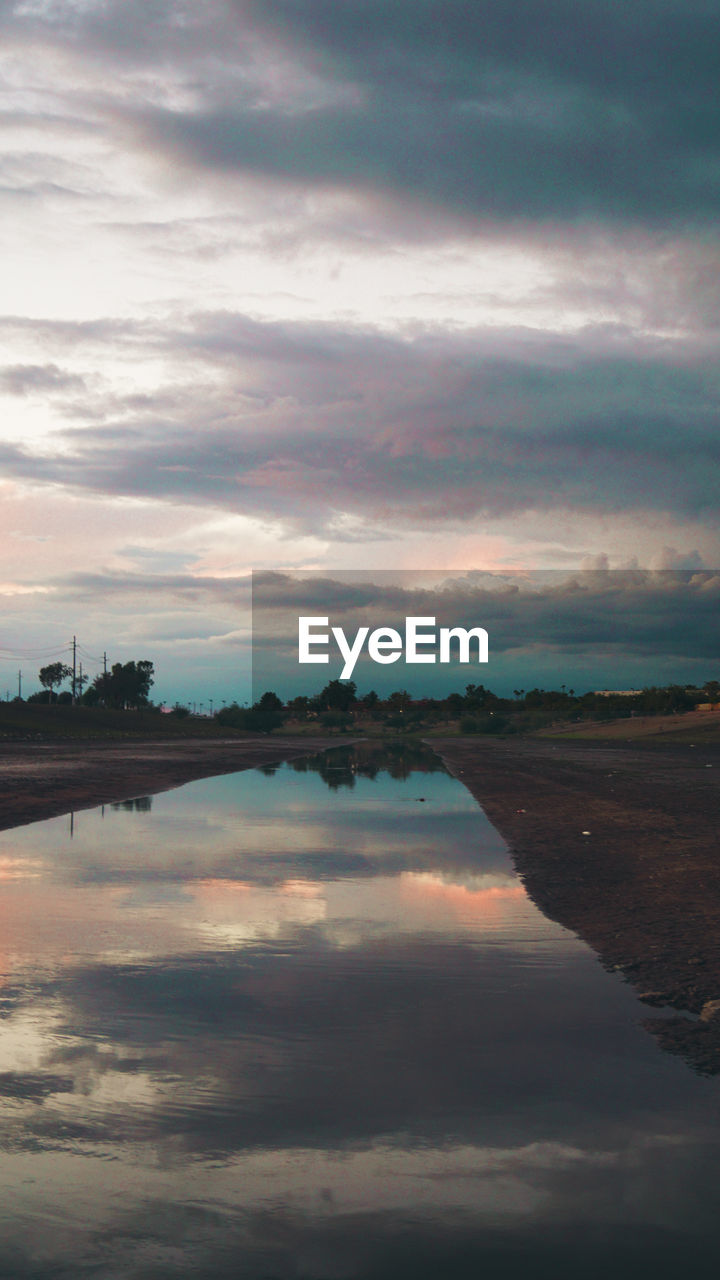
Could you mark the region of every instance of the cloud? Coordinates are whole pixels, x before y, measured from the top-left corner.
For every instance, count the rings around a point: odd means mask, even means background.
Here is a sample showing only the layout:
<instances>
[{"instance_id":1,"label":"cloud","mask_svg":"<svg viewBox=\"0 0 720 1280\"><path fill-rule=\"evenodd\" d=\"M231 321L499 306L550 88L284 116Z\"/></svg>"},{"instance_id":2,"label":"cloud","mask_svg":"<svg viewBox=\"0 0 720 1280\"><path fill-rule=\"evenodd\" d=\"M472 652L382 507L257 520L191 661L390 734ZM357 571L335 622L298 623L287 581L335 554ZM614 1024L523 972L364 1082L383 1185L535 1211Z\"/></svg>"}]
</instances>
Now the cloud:
<instances>
[{"instance_id":1,"label":"cloud","mask_svg":"<svg viewBox=\"0 0 720 1280\"><path fill-rule=\"evenodd\" d=\"M529 1L509 9L490 2L379 0L338 4L277 0L273 4L237 3L237 24L263 40L266 80L224 102L221 83L209 84L191 110L150 105L125 115L137 124L148 148L174 155L201 171L230 172L421 202L469 219L597 219L623 223L709 222L718 213L718 114L714 57L720 18L707 4L657 0L619 9L591 0ZM296 91L289 105L276 91L272 60L280 55L296 68ZM301 72L313 75L312 87L303 84Z\"/></svg>"},{"instance_id":2,"label":"cloud","mask_svg":"<svg viewBox=\"0 0 720 1280\"><path fill-rule=\"evenodd\" d=\"M249 577L216 577L193 574L137 572L133 573L116 571L96 573L76 572L57 579L55 585L64 595L76 599L102 599L108 602L114 597L146 596L178 598L196 602L202 599L235 605L248 602L250 582Z\"/></svg>"},{"instance_id":3,"label":"cloud","mask_svg":"<svg viewBox=\"0 0 720 1280\"><path fill-rule=\"evenodd\" d=\"M513 6L455 0L236 0L116 0L0 4L0 29L8 51L1 109L9 138L0 189L25 201L2 226L8 315L0 319L6 400L0 463L41 510L43 494L79 507L101 501L126 529L82 549L53 528L63 579L81 567L112 600L131 598L121 581L137 522L214 520L220 528L199 573L237 573L248 564L385 561L471 563L541 554L559 564L600 547L649 557L667 541L685 558L697 546L709 563L717 520L717 101L714 59L720 16L703 0L644 0L622 7L591 0L522 0ZM5 580L55 582L53 566L35 560L31 573L13 561ZM184 566L159 557L153 586ZM241 520L255 531L251 545L236 531Z\"/></svg>"},{"instance_id":4,"label":"cloud","mask_svg":"<svg viewBox=\"0 0 720 1280\"><path fill-rule=\"evenodd\" d=\"M50 441L29 454L19 445L2 446L7 473L112 495L215 507L342 536L339 516L403 527L562 509L601 513L668 512L715 521L719 452L717 429L717 363L713 344L640 338L613 327L563 337L528 330L436 332L394 337L366 327L258 322L230 312L195 315L179 326L46 326L50 337L66 343L121 341L129 353L161 355L177 368L177 380L137 396L110 392L76 402L76 420L93 423L64 430L59 450Z\"/></svg>"},{"instance_id":5,"label":"cloud","mask_svg":"<svg viewBox=\"0 0 720 1280\"><path fill-rule=\"evenodd\" d=\"M85 390L84 380L76 374L72 374L62 370L55 364L23 365L5 366L0 368L0 389L11 395L23 396L35 393L74 392Z\"/></svg>"},{"instance_id":6,"label":"cloud","mask_svg":"<svg viewBox=\"0 0 720 1280\"><path fill-rule=\"evenodd\" d=\"M129 1129L156 1143L172 1135L186 1151L238 1153L260 1148L341 1150L401 1133L410 1147L460 1131L465 1142L502 1146L514 1132L529 1142L550 1139L594 1147L603 1124L624 1131L628 1120L589 1067L612 1053L617 1029L607 1016L601 1021L578 1008L582 979L597 992L603 982L592 960L535 975L522 1024L502 1017L505 995L501 977L513 953L498 945L495 956L479 958L475 947L449 940L385 939L342 948L341 958L316 927L308 926L284 933L293 954L290 960L272 948L246 945L237 959L220 952L187 958L168 957L153 965L91 965L68 972L58 984L67 1016L61 1030L80 1044L94 1042L101 1027L105 1042L153 1071L159 1065L177 1081L192 1081L210 1058L213 1065L213 1091L204 1103L180 1110L162 1097L135 1115L104 1113L100 1120L105 1142L124 1143ZM27 1124L38 1141L51 1143L65 1116L38 1117ZM411 1069L397 1072L403 1045L415 1045ZM260 1079L257 1044L271 1043L279 1048L262 1062ZM47 1062L50 1069L68 1071L67 1057L62 1051ZM530 1040L541 1047L531 1063L521 1049ZM539 1077L547 1096L543 1108L536 1107ZM484 1009L483 1023L468 1017L469 1007ZM89 1116L84 1137L93 1139L97 1122ZM492 1023L498 1033L488 1042L486 1027ZM582 1099L571 1082L583 1080Z\"/></svg>"},{"instance_id":7,"label":"cloud","mask_svg":"<svg viewBox=\"0 0 720 1280\"><path fill-rule=\"evenodd\" d=\"M544 649L560 654L613 657L618 663L635 654L657 663L669 656L715 662L720 611L720 571L703 569L609 570L604 567L579 571L508 572L495 574L437 575L431 585L427 573L407 571L405 585L398 584L393 574L354 572L340 576L272 573L253 573L253 641L258 665L267 664L286 650L297 660L297 615L326 616L352 636L359 625L391 625L403 630L407 616L435 616L437 626L484 626L490 633L492 662L506 654L525 654L528 669L532 670L534 653ZM666 547L667 559L683 559ZM396 668L394 679L403 683Z\"/></svg>"},{"instance_id":8,"label":"cloud","mask_svg":"<svg viewBox=\"0 0 720 1280\"><path fill-rule=\"evenodd\" d=\"M76 73L64 87L54 86L52 115L83 113L146 150L154 159L179 158L199 173L235 174L425 206L470 222L508 219L712 225L720 202L716 58L720 16L705 0L643 0L630 6L609 6L600 0L525 0L510 7L483 0L343 0L208 1L193 5L180 0L112 0L104 5L4 7L0 17L6 36L21 50L64 57ZM22 102L31 117L38 106Z\"/></svg>"}]
</instances>

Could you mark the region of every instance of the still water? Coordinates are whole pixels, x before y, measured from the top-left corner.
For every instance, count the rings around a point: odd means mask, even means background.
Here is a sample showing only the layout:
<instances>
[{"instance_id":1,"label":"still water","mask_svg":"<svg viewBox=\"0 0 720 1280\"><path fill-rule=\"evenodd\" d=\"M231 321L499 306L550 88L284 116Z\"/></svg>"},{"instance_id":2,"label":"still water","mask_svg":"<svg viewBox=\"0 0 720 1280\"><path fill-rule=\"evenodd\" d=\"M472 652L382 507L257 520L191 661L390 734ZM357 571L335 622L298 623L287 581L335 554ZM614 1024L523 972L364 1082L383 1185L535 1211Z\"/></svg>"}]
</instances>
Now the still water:
<instances>
[{"instance_id":1,"label":"still water","mask_svg":"<svg viewBox=\"0 0 720 1280\"><path fill-rule=\"evenodd\" d=\"M428 753L377 755L361 747L280 767L204 780L148 799L40 823L0 835L0 1276L60 1280L88 1276L119 1280L246 1277L250 1280L400 1280L408 1278L716 1275L719 1141L718 1086L662 1052L640 1025L643 1013L630 988L604 972L589 949L534 909L513 872L504 844L465 789Z\"/></svg>"}]
</instances>

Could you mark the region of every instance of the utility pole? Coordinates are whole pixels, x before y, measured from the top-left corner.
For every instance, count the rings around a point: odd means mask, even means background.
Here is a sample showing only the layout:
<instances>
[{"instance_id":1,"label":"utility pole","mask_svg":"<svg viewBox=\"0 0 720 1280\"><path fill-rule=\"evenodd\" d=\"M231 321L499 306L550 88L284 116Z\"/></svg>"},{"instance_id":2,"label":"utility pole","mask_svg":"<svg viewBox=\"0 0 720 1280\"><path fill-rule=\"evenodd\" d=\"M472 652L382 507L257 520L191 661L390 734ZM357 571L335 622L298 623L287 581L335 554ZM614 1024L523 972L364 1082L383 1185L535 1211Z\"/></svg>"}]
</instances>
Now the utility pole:
<instances>
[{"instance_id":1,"label":"utility pole","mask_svg":"<svg viewBox=\"0 0 720 1280\"><path fill-rule=\"evenodd\" d=\"M20 669L18 672L18 697L21 701L22 697L22 672Z\"/></svg>"},{"instance_id":2,"label":"utility pole","mask_svg":"<svg viewBox=\"0 0 720 1280\"><path fill-rule=\"evenodd\" d=\"M73 647L72 676L72 705L74 706L76 702L76 650L77 644L75 635L73 635L72 645Z\"/></svg>"}]
</instances>

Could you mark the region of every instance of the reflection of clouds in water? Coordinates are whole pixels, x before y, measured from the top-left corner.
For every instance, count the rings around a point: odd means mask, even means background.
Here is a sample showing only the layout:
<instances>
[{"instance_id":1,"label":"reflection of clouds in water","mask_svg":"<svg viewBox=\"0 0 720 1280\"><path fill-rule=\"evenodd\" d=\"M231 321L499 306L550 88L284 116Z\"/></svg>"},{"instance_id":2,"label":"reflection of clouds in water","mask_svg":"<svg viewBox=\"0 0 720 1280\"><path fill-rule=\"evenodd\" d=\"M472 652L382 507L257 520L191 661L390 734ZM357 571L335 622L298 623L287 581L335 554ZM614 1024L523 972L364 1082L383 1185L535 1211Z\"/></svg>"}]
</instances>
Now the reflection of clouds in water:
<instances>
[{"instance_id":1,"label":"reflection of clouds in water","mask_svg":"<svg viewBox=\"0 0 720 1280\"><path fill-rule=\"evenodd\" d=\"M632 995L605 976L592 955L531 907L496 838L484 844L481 814L452 779L422 777L454 798L450 815L395 803L363 827L362 778L353 792L330 793L312 772L306 781L328 799L328 821L308 802L308 822L294 823L303 803L273 826L283 779L263 780L266 815L246 824L196 808L194 828L173 812L174 796L158 798L151 841L132 848L146 821L144 814L117 812L118 857L110 841L99 880L91 877L87 845L45 853L53 875L4 885L5 945L15 984L3 990L0 1049L5 1085L0 1194L15 1210L10 1234L22 1262L44 1248L54 1278L95 1271L142 1275L149 1255L160 1273L236 1277L239 1256L248 1276L297 1276L298 1259L323 1259L321 1273L372 1276L448 1275L448 1258L461 1258L463 1280L496 1248L495 1262L521 1258L527 1275L557 1229L560 1265L567 1264L573 1232L589 1262L578 1224L612 1234L615 1224L640 1241L642 1222L672 1241L691 1211L704 1232L716 1197L709 1177L708 1082L695 1080L671 1059L663 1060L639 1028ZM30 828L8 866L43 866Z\"/></svg>"},{"instance_id":2,"label":"reflection of clouds in water","mask_svg":"<svg viewBox=\"0 0 720 1280\"><path fill-rule=\"evenodd\" d=\"M9 855L0 856L0 881L9 881L23 879L38 879L47 868L47 864L40 858L25 857Z\"/></svg>"},{"instance_id":3,"label":"reflection of clouds in water","mask_svg":"<svg viewBox=\"0 0 720 1280\"><path fill-rule=\"evenodd\" d=\"M608 1276L655 1275L667 1280L708 1261L716 1250L697 1247L679 1223L702 1184L712 1179L713 1154L709 1144L696 1148L696 1174L670 1219L661 1217L662 1183L671 1172L672 1153L660 1139L627 1154L635 1169L623 1175L622 1159L607 1151L587 1152L547 1143L511 1149L460 1147L424 1150L420 1156L385 1146L334 1154L309 1150L266 1152L224 1165L204 1165L193 1194L170 1143L155 1165L136 1164L129 1188L121 1165L103 1162L102 1195L94 1161L78 1162L61 1152L44 1157L49 1182L43 1190L34 1177L34 1157L17 1155L23 1211L3 1234L27 1261L40 1255L50 1262L49 1271L3 1269L8 1276L53 1274L67 1280L78 1273L144 1275L149 1255L159 1276L202 1275L203 1279L271 1276L293 1280L303 1259L316 1261L313 1273L334 1277L462 1278L481 1273L508 1276ZM47 1215L43 1191L50 1189L63 1221ZM626 1195L611 1192L618 1175ZM71 1255L74 1263L65 1270L61 1258Z\"/></svg>"},{"instance_id":4,"label":"reflection of clouds in water","mask_svg":"<svg viewBox=\"0 0 720 1280\"><path fill-rule=\"evenodd\" d=\"M509 964L505 947L482 953L467 945L383 938L337 955L319 931L304 930L268 946L155 965L97 966L70 971L28 1000L25 1026L45 1010L54 1014L33 1054L17 1061L17 1069L76 1075L84 1098L84 1140L123 1146L131 1136L154 1145L171 1139L196 1155L226 1157L266 1147L346 1148L347 1144L373 1142L383 1134L402 1134L401 1146L463 1139L482 1146L550 1141L582 1148L622 1147L653 1131L653 1107L660 1107L671 1132L676 1126L654 1051L643 1035L603 1006L606 977L590 957L571 955L555 967ZM125 1072L128 1059L160 1089L153 1105L133 1106L122 1089L94 1091L98 1076ZM61 1141L68 1110L59 1102L28 1121L28 1132L43 1143ZM631 1048L626 1076L618 1087L617 1059ZM682 1105L706 1094L689 1086ZM705 1109L699 1106L694 1122L706 1123Z\"/></svg>"},{"instance_id":5,"label":"reflection of clouds in water","mask_svg":"<svg viewBox=\"0 0 720 1280\"><path fill-rule=\"evenodd\" d=\"M515 877L497 875L481 876L470 878L470 883L461 883L429 873L405 872L400 877L400 888L404 898L411 903L419 899L435 914L439 911L444 916L456 917L461 921L474 921L501 917L505 914L511 914L518 904L527 903L527 896L523 887ZM534 916L536 909L529 907Z\"/></svg>"},{"instance_id":6,"label":"reflection of clouds in water","mask_svg":"<svg viewBox=\"0 0 720 1280\"><path fill-rule=\"evenodd\" d=\"M287 925L327 923L328 933L338 947L355 947L364 936L390 929L447 928L451 919L449 892L444 914L428 900L433 877L477 887L477 861L484 863L483 876L509 877L506 850L469 796L444 773L422 775L422 786L436 805L408 806L402 785L359 777L353 793L329 793L318 773L284 769L272 781L254 773L209 780L157 797L151 814L121 809L83 813L71 841L64 818L3 834L5 868L19 883L8 883L3 899L5 974L23 966L26 957L48 966L72 964L75 957L134 958L185 954L208 947L237 946L280 936ZM470 911L454 911L457 929L476 928ZM425 873L427 892L413 890L407 875ZM456 901L471 906L475 899L460 894ZM278 785L285 787L282 806L277 803Z\"/></svg>"},{"instance_id":7,"label":"reflection of clouds in water","mask_svg":"<svg viewBox=\"0 0 720 1280\"><path fill-rule=\"evenodd\" d=\"M0 1059L4 1070L21 1074L43 1070L51 1059L62 1035L61 1028L63 1012L57 1004L46 998L37 998L37 992L16 992L16 1003L12 1011L6 1011L0 1022Z\"/></svg>"},{"instance_id":8,"label":"reflection of clouds in water","mask_svg":"<svg viewBox=\"0 0 720 1280\"><path fill-rule=\"evenodd\" d=\"M78 884L164 881L218 878L251 880L268 885L301 871L307 880L394 874L407 868L435 869L438 862L471 871L479 846L483 856L508 862L503 843L469 796L444 773L422 775L422 787L430 803L412 806L384 774L376 782L360 776L353 792L329 793L317 770L301 773L283 766L271 780L255 772L206 780L154 798L152 815L109 808L77 814L72 841L64 817L0 835L0 850L18 871L41 862L55 880ZM277 804L278 785L284 788L282 805Z\"/></svg>"},{"instance_id":9,"label":"reflection of clouds in water","mask_svg":"<svg viewBox=\"0 0 720 1280\"><path fill-rule=\"evenodd\" d=\"M443 937L447 940L464 937L471 938L480 946L484 940L500 941L503 937L512 946L535 939L546 948L564 948L568 935L541 915L530 901L516 876L499 872L476 876L466 875L458 881L453 873L402 871L397 875L333 882L323 885L327 901L326 939L338 948L355 948L371 937L378 938L384 934L405 935L419 934Z\"/></svg>"},{"instance_id":10,"label":"reflection of clouds in water","mask_svg":"<svg viewBox=\"0 0 720 1280\"><path fill-rule=\"evenodd\" d=\"M203 882L194 886L193 892L196 906L203 916L197 928L200 938L213 947L242 946L263 939L281 938L289 926L317 925L323 921L328 910L321 886L299 881L286 882L273 891L259 891L255 886L235 884L228 889L228 882L221 880Z\"/></svg>"},{"instance_id":11,"label":"reflection of clouds in water","mask_svg":"<svg viewBox=\"0 0 720 1280\"><path fill-rule=\"evenodd\" d=\"M294 880L274 887L220 879L171 882L155 881L76 886L60 885L38 879L29 886L16 882L6 887L0 911L3 928L3 949L0 955L1 981L26 981L31 970L53 973L92 958L117 962L163 960L169 955L193 955L204 950L281 937L285 929L320 923L328 912L322 885Z\"/></svg>"},{"instance_id":12,"label":"reflection of clouds in water","mask_svg":"<svg viewBox=\"0 0 720 1280\"><path fill-rule=\"evenodd\" d=\"M322 878L390 873L415 865L425 868L436 867L439 858L468 867L472 855L463 849L462 839L443 843L441 818L437 831L434 823L416 815L411 822L403 816L396 822L378 822L359 805L354 810L346 809L323 823L316 815L305 821L284 809L262 823L234 821L212 822L199 815L187 822L178 818L168 823L159 812L150 836L123 812L116 816L126 823L117 840L95 823L83 842L74 841L57 850L57 829L28 828L6 857L16 876L25 875L25 869L42 867L56 880L74 884L127 882L129 876L136 881L188 881L223 876L229 879L251 879L267 884L292 877L293 869L303 868ZM478 847L477 825L483 820L469 805L462 818L465 827L475 823L474 844L467 840L467 848ZM37 857L40 849L46 854L42 861Z\"/></svg>"}]
</instances>

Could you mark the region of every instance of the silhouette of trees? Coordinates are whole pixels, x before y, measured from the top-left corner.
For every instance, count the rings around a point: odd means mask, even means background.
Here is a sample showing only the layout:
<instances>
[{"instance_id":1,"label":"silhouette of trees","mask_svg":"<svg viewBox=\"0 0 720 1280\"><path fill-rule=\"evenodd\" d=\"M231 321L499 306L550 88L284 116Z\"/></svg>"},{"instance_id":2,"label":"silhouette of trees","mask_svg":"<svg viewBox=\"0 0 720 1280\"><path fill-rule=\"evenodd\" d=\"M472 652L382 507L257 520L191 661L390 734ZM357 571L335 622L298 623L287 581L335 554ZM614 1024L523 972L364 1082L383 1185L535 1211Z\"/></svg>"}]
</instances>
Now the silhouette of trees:
<instances>
[{"instance_id":1,"label":"silhouette of trees","mask_svg":"<svg viewBox=\"0 0 720 1280\"><path fill-rule=\"evenodd\" d=\"M268 733L282 724L284 719L283 705L279 697L272 691L266 691L261 697L249 710L246 714L246 728L251 731Z\"/></svg>"},{"instance_id":2,"label":"silhouette of trees","mask_svg":"<svg viewBox=\"0 0 720 1280\"><path fill-rule=\"evenodd\" d=\"M149 705L148 693L153 684L154 668L152 661L141 660L114 664L109 672L98 675L84 696L83 701L90 704L101 703L107 707L117 709L138 708Z\"/></svg>"},{"instance_id":3,"label":"silhouette of trees","mask_svg":"<svg viewBox=\"0 0 720 1280\"><path fill-rule=\"evenodd\" d=\"M287 716L279 697L273 691L266 691L251 708L240 707L236 702L218 712L215 718L218 724L226 727L254 732L268 733L282 724Z\"/></svg>"},{"instance_id":4,"label":"silhouette of trees","mask_svg":"<svg viewBox=\"0 0 720 1280\"><path fill-rule=\"evenodd\" d=\"M320 701L323 710L336 711L347 714L356 701L357 685L352 681L342 681L338 679L333 679L325 686L320 695Z\"/></svg>"}]
</instances>

